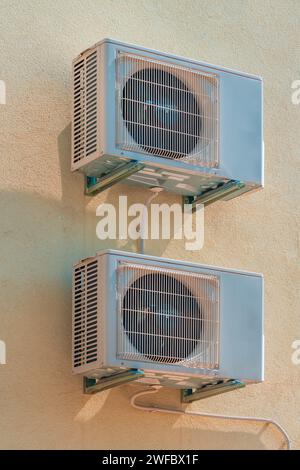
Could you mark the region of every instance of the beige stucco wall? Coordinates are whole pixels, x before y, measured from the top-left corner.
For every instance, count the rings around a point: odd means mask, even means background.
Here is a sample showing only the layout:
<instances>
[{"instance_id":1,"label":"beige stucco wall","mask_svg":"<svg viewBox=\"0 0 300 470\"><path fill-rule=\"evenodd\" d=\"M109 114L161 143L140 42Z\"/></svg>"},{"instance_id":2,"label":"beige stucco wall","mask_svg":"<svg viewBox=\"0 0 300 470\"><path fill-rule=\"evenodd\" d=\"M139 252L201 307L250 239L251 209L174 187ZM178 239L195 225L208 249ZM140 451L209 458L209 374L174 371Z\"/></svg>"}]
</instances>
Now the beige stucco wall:
<instances>
[{"instance_id":1,"label":"beige stucco wall","mask_svg":"<svg viewBox=\"0 0 300 470\"><path fill-rule=\"evenodd\" d=\"M0 338L7 344L7 365L0 365L0 448L277 448L283 443L280 435L272 429L253 424L148 414L131 409L128 399L138 387L129 385L91 397L82 394L81 378L71 376L71 266L74 261L108 245L97 240L95 234L96 219L94 210L100 201L115 201L119 194L128 194L132 202L144 201L145 191L129 190L122 184L91 200L83 196L83 176L70 174L71 61L80 51L104 37L111 37L242 70L263 76L265 85L266 190L226 203L218 203L206 209L205 247L199 253L185 252L183 242L175 241L147 244L148 251L152 254L262 272L265 278L266 382L236 392L193 404L190 408L205 411L274 417L288 430L295 448L300 448L300 367L291 363L292 342L300 337L299 266L299 149L300 107L291 103L291 82L300 78L300 4L298 0L128 0L18 0L0 0L0 80L5 80L7 89L7 105L0 105L0 228L1 232L0 255L1 284L0 307ZM162 392L156 401L178 405L178 391ZM134 243L110 244L135 250ZM161 195L160 200L178 201L173 195Z\"/></svg>"}]
</instances>

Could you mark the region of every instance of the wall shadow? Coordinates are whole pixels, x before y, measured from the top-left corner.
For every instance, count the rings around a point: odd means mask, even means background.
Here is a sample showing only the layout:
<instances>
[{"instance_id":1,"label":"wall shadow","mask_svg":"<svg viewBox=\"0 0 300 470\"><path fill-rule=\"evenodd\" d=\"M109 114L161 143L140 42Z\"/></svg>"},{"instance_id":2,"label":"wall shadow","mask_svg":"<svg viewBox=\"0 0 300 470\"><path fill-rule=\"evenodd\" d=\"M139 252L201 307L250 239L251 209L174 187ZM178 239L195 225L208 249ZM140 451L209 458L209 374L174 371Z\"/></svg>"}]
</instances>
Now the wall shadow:
<instances>
[{"instance_id":1,"label":"wall shadow","mask_svg":"<svg viewBox=\"0 0 300 470\"><path fill-rule=\"evenodd\" d=\"M203 422L196 425L188 419L165 415L154 415L133 410L129 405L129 399L136 386L125 386L91 398L82 394L82 378L71 375L71 265L82 257L93 255L97 250L114 247L135 251L135 243L128 241L102 242L96 238L95 230L96 224L95 207L103 201L116 204L119 194L129 194L129 203L146 200L145 189L139 188L130 191L127 185L119 184L94 198L89 198L83 195L83 176L79 174L74 175L69 172L70 152L70 125L58 136L58 148L61 176L61 198L50 198L37 193L2 191L0 201L1 224L0 267L0 285L1 339L7 342L7 363L1 370L0 396L11 398L1 405L0 422L0 448L55 449L65 448L76 449L100 448L105 449L133 449L139 447L155 449L189 448L193 449L226 448L265 448L259 432L253 433L253 426L236 431L232 424L225 426ZM170 241L149 242L149 252L158 255L164 253ZM167 406L178 403L178 391L167 390ZM172 202L172 196L163 194L158 201Z\"/></svg>"},{"instance_id":2,"label":"wall shadow","mask_svg":"<svg viewBox=\"0 0 300 470\"><path fill-rule=\"evenodd\" d=\"M99 204L104 203L112 204L115 207L118 220L119 208L119 196L127 196L128 200L128 206L135 203L141 203L146 202L148 198L152 193L144 188L138 186L134 187L126 184L126 181L119 183L108 189L94 196L84 196L84 176L79 172L71 173L70 169L71 155L71 126L70 124L58 135L58 149L61 172L62 201L62 205L69 206L76 197L80 196L83 202L82 206L89 215L89 219L86 223L85 230L88 244L90 247L90 255L100 250L111 248L121 249L125 251L135 252L139 249L137 241L128 239L124 240L99 240L96 235L96 226L99 219L96 215L96 209ZM145 249L149 250L149 254L153 254L160 256L164 253L170 243L170 240L149 240L145 242ZM154 203L166 203L171 204L175 202L181 202L181 197L163 193L156 198ZM129 223L133 218L128 218ZM173 220L172 222L171 231L173 226Z\"/></svg>"}]
</instances>

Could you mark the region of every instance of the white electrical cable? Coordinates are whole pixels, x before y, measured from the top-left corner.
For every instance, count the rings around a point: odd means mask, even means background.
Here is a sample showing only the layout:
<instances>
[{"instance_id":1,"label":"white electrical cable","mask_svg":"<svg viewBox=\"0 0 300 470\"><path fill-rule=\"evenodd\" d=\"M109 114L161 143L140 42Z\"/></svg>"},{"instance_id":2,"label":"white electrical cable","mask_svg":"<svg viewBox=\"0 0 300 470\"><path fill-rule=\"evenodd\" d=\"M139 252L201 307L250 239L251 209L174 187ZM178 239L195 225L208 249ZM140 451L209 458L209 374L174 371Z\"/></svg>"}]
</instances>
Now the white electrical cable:
<instances>
[{"instance_id":1,"label":"white electrical cable","mask_svg":"<svg viewBox=\"0 0 300 470\"><path fill-rule=\"evenodd\" d=\"M140 228L139 252L139 253L144 254L145 236L145 229L146 221L148 217L148 208L153 199L155 199L162 190L163 192L163 188L158 187L154 187L149 190L153 192L152 193L145 203L144 209L142 214Z\"/></svg>"},{"instance_id":2,"label":"white electrical cable","mask_svg":"<svg viewBox=\"0 0 300 470\"><path fill-rule=\"evenodd\" d=\"M275 427L281 432L284 437L286 444L287 451L291 449L291 444L290 439L287 433L281 425L275 421L267 418L263 418L243 416L227 415L209 413L201 412L194 412L176 409L163 408L155 406L142 405L136 403L136 399L141 396L156 393L163 387L159 386L152 386L151 388L137 393L132 396L130 403L133 408L145 411L163 413L167 413L172 414L193 416L204 417L226 420L253 421L260 422L273 425Z\"/></svg>"}]
</instances>

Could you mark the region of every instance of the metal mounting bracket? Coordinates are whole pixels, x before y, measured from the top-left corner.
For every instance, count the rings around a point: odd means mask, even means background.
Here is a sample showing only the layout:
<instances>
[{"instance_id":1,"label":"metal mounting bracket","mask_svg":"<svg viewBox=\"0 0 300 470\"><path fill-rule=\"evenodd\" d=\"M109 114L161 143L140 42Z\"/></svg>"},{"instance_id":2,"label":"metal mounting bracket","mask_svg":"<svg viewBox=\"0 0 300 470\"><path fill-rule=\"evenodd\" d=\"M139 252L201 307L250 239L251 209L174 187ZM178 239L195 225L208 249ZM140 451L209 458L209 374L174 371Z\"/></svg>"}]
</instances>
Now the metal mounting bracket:
<instances>
[{"instance_id":1,"label":"metal mounting bracket","mask_svg":"<svg viewBox=\"0 0 300 470\"><path fill-rule=\"evenodd\" d=\"M100 378L96 378L84 377L83 382L84 394L92 394L100 392L114 387L128 383L144 377L144 372L140 370L136 369L131 369L121 372L115 373L110 376Z\"/></svg>"},{"instance_id":2,"label":"metal mounting bracket","mask_svg":"<svg viewBox=\"0 0 300 470\"><path fill-rule=\"evenodd\" d=\"M93 196L107 189L118 182L130 176L135 173L144 168L144 164L136 161L130 161L112 171L108 174L100 177L86 176L85 183L85 195Z\"/></svg>"},{"instance_id":3,"label":"metal mounting bracket","mask_svg":"<svg viewBox=\"0 0 300 470\"><path fill-rule=\"evenodd\" d=\"M194 401L199 400L228 392L237 389L245 387L245 383L234 379L230 379L225 381L221 380L216 382L210 383L205 384L199 388L195 389L186 389L182 390L181 397L181 401L184 403L190 403Z\"/></svg>"},{"instance_id":4,"label":"metal mounting bracket","mask_svg":"<svg viewBox=\"0 0 300 470\"><path fill-rule=\"evenodd\" d=\"M202 204L207 205L212 203L234 192L242 189L245 185L244 183L239 181L232 180L221 185L215 189L206 191L202 193L197 196L183 196L183 204L193 204L193 212L196 208L196 204Z\"/></svg>"}]
</instances>

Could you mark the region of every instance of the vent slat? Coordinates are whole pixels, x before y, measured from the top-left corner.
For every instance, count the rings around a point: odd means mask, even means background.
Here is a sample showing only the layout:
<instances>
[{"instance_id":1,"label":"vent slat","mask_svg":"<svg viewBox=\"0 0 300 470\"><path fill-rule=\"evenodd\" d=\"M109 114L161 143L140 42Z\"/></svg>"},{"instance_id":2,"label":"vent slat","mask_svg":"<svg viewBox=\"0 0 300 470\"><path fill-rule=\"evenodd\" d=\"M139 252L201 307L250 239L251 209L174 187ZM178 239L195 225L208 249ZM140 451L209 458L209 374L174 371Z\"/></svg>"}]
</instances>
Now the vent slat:
<instances>
[{"instance_id":1,"label":"vent slat","mask_svg":"<svg viewBox=\"0 0 300 470\"><path fill-rule=\"evenodd\" d=\"M74 109L73 118L73 163L77 163L97 150L97 131L98 133L97 119L98 97L97 93L98 69L98 51L96 50L84 58L81 58L78 63L73 66L73 105ZM87 133L92 125L94 131ZM93 138L93 145L90 145L91 138Z\"/></svg>"},{"instance_id":2,"label":"vent slat","mask_svg":"<svg viewBox=\"0 0 300 470\"><path fill-rule=\"evenodd\" d=\"M79 367L97 361L98 329L98 260L86 264L74 270L74 294L73 329L73 363L74 367ZM92 281L89 279L92 275Z\"/></svg>"}]
</instances>

